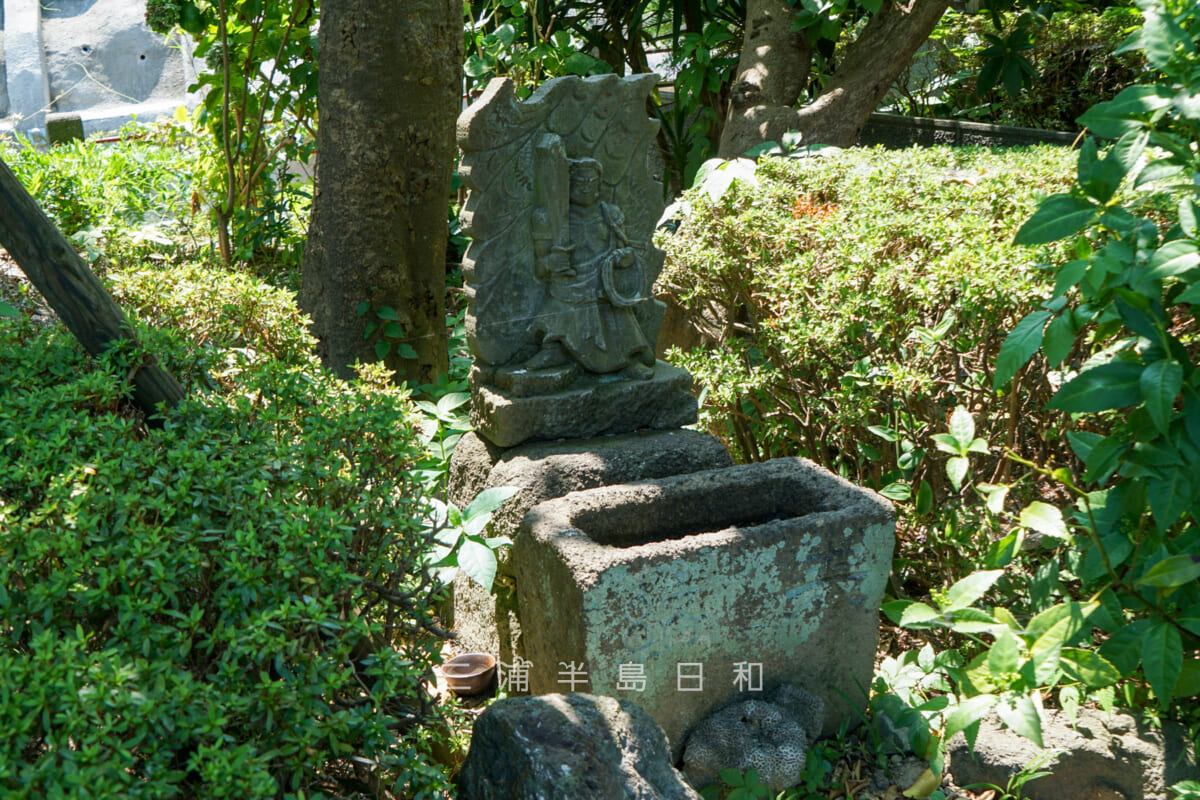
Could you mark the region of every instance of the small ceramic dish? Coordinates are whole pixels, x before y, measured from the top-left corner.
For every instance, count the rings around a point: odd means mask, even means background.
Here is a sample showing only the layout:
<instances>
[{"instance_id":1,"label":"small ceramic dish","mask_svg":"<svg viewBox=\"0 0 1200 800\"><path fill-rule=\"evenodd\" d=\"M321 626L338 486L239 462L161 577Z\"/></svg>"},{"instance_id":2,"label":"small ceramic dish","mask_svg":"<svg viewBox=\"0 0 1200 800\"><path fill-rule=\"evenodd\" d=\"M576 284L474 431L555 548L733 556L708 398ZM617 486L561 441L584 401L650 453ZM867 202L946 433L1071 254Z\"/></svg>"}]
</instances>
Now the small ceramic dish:
<instances>
[{"instance_id":1,"label":"small ceramic dish","mask_svg":"<svg viewBox=\"0 0 1200 800\"><path fill-rule=\"evenodd\" d=\"M495 658L490 655L481 653L469 653L456 656L446 661L442 666L442 673L450 690L461 697L479 694L487 688L495 671L496 664Z\"/></svg>"}]
</instances>

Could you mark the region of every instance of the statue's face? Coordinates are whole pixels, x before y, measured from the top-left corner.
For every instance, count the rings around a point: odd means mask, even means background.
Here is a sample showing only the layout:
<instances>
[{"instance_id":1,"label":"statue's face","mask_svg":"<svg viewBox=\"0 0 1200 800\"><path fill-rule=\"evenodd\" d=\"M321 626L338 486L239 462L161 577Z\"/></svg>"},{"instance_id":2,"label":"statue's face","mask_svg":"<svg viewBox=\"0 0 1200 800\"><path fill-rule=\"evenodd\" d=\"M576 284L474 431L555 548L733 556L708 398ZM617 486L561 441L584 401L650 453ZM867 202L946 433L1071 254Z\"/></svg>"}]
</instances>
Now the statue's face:
<instances>
[{"instance_id":1,"label":"statue's face","mask_svg":"<svg viewBox=\"0 0 1200 800\"><path fill-rule=\"evenodd\" d=\"M582 169L571 176L570 186L571 202L581 205L591 205L599 199L600 175L595 169Z\"/></svg>"}]
</instances>

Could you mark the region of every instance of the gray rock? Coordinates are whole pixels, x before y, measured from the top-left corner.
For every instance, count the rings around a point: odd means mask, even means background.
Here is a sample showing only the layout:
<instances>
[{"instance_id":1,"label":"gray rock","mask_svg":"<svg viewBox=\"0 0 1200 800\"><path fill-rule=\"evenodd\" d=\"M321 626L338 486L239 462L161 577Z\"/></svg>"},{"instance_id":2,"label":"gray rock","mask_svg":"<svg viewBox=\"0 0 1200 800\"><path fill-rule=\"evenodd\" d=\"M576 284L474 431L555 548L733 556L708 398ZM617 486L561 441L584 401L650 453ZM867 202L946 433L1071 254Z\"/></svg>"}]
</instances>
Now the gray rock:
<instances>
[{"instance_id":1,"label":"gray rock","mask_svg":"<svg viewBox=\"0 0 1200 800\"><path fill-rule=\"evenodd\" d=\"M701 800L671 765L665 735L652 718L632 701L580 694L503 699L492 704L475 723L470 750L457 782L459 800Z\"/></svg>"},{"instance_id":2,"label":"gray rock","mask_svg":"<svg viewBox=\"0 0 1200 800\"><path fill-rule=\"evenodd\" d=\"M756 770L761 782L778 792L797 784L805 768L807 748L821 731L824 709L821 699L797 687L785 684L763 699L744 700L727 705L697 724L688 737L683 762L683 772L689 782L699 789L719 781L719 772L725 769Z\"/></svg>"},{"instance_id":3,"label":"gray rock","mask_svg":"<svg viewBox=\"0 0 1200 800\"><path fill-rule=\"evenodd\" d=\"M1182 725L1165 720L1160 730L1125 713L1109 716L1098 710L1083 710L1072 728L1060 712L1047 715L1043 731L1044 750L1001 726L991 717L982 723L973 755L961 734L949 743L948 766L955 783L963 787L978 783L1003 787L1023 768L1035 766L1042 759L1040 770L1052 773L1025 784L1024 795L1028 800L1168 800L1167 787L1183 780L1200 778L1193 748Z\"/></svg>"},{"instance_id":4,"label":"gray rock","mask_svg":"<svg viewBox=\"0 0 1200 800\"><path fill-rule=\"evenodd\" d=\"M729 466L733 463L726 449L715 437L692 430L671 430L583 440L532 443L508 449L500 448L471 432L458 443L450 464L449 500L464 509L478 493L492 487L519 486L524 489L504 503L493 515L489 533L493 536L513 536L528 510L540 502L580 490ZM511 664L514 655L526 656L520 641L519 598L508 548L500 550L496 585L493 594L461 575L454 584L454 626L463 647L496 655L502 663Z\"/></svg>"}]
</instances>

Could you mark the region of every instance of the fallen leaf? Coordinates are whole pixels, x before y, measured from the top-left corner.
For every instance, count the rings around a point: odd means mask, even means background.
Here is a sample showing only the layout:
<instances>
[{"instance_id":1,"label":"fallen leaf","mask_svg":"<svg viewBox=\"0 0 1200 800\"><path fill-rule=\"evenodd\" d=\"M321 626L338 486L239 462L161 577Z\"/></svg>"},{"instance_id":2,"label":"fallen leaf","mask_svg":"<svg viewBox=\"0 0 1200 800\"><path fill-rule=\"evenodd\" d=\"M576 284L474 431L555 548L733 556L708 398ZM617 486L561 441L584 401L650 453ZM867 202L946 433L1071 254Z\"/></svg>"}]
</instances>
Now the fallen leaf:
<instances>
[{"instance_id":1,"label":"fallen leaf","mask_svg":"<svg viewBox=\"0 0 1200 800\"><path fill-rule=\"evenodd\" d=\"M936 775L928 768L913 784L913 785L903 792L904 796L910 798L926 798L936 789L940 786L941 782L940 776Z\"/></svg>"}]
</instances>

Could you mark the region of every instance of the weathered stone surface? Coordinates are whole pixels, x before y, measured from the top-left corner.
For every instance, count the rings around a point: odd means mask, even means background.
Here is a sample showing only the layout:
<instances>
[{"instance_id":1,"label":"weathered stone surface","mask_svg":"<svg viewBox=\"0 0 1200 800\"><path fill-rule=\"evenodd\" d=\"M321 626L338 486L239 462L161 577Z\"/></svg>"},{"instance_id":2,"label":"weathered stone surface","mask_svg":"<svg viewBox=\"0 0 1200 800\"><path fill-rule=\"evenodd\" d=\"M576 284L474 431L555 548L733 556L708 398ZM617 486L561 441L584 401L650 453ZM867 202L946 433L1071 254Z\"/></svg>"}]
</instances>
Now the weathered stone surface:
<instances>
[{"instance_id":1,"label":"weathered stone surface","mask_svg":"<svg viewBox=\"0 0 1200 800\"><path fill-rule=\"evenodd\" d=\"M1182 725L1166 720L1160 731L1124 712L1110 716L1099 710L1083 710L1072 729L1060 712L1049 714L1043 730L1044 749L1002 727L994 719L983 720L973 755L961 734L949 743L948 766L956 784L988 783L1002 787L1023 768L1034 766L1044 759L1038 769L1052 773L1024 784L1024 796L1029 800L1168 800L1167 787L1183 780L1200 778L1194 752Z\"/></svg>"},{"instance_id":2,"label":"weathered stone surface","mask_svg":"<svg viewBox=\"0 0 1200 800\"><path fill-rule=\"evenodd\" d=\"M658 361L651 379L634 381L615 376L584 375L563 391L539 396L514 396L480 381L472 386L471 420L480 434L497 446L510 447L529 441L595 437L630 432L642 429L671 429L694 423L697 417L697 403L691 392L692 377L685 370Z\"/></svg>"},{"instance_id":3,"label":"weathered stone surface","mask_svg":"<svg viewBox=\"0 0 1200 800\"><path fill-rule=\"evenodd\" d=\"M634 698L662 725L678 758L687 729L738 694L733 678L738 664L761 664L761 689L769 691L783 682L803 686L821 698L828 712L825 732L833 732L871 678L878 626L878 609L890 569L895 516L889 503L800 458L777 460L574 493L538 505L527 514L513 544L513 562L522 597L521 615L531 692L543 693L573 689ZM639 691L622 679L622 663L644 674L644 688ZM562 680L572 663L587 671L568 687Z\"/></svg>"},{"instance_id":4,"label":"weathered stone surface","mask_svg":"<svg viewBox=\"0 0 1200 800\"><path fill-rule=\"evenodd\" d=\"M725 706L697 724L688 737L683 762L683 772L688 781L699 790L718 781L720 772L725 769L756 770L762 783L778 792L797 784L804 770L808 745L820 734L824 712L822 700L798 687L784 684L762 699L741 700Z\"/></svg>"},{"instance_id":5,"label":"weathered stone surface","mask_svg":"<svg viewBox=\"0 0 1200 800\"><path fill-rule=\"evenodd\" d=\"M665 737L655 721L632 701L580 694L503 699L491 705L475 723L470 750L457 782L459 800L699 800L699 796L671 765Z\"/></svg>"},{"instance_id":6,"label":"weathered stone surface","mask_svg":"<svg viewBox=\"0 0 1200 800\"><path fill-rule=\"evenodd\" d=\"M732 461L725 447L715 437L692 430L671 430L583 440L532 443L509 449L500 448L472 433L465 435L457 446L450 464L449 500L462 509L484 489L502 486L525 487L492 514L491 535L514 536L527 511L538 503L578 490L731 466ZM464 648L496 655L502 663L511 664L514 653L524 657L517 606L519 598L508 548L501 550L494 595L461 575L454 588L454 627Z\"/></svg>"},{"instance_id":7,"label":"weathered stone surface","mask_svg":"<svg viewBox=\"0 0 1200 800\"><path fill-rule=\"evenodd\" d=\"M55 113L46 115L46 131L47 139L50 144L66 143L75 140L81 140L85 139L82 118L76 113Z\"/></svg>"},{"instance_id":8,"label":"weathered stone surface","mask_svg":"<svg viewBox=\"0 0 1200 800\"><path fill-rule=\"evenodd\" d=\"M462 214L463 228L474 238L463 260L467 309L467 341L477 361L470 377L473 424L494 443L506 447L538 439L581 438L652 428L680 427L697 419L689 375L656 359L655 346L665 307L650 294L665 258L651 238L663 205L661 188L645 165L658 125L644 113L655 75L567 77L550 80L526 101L518 102L511 82L497 79L459 119L458 140L464 154L460 173L470 192Z\"/></svg>"}]
</instances>

